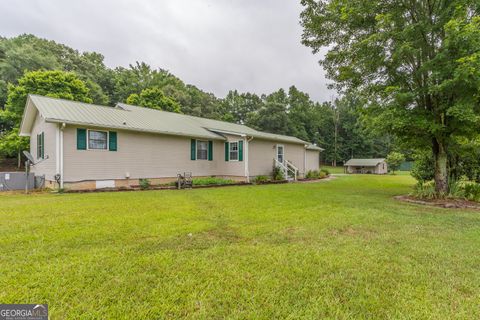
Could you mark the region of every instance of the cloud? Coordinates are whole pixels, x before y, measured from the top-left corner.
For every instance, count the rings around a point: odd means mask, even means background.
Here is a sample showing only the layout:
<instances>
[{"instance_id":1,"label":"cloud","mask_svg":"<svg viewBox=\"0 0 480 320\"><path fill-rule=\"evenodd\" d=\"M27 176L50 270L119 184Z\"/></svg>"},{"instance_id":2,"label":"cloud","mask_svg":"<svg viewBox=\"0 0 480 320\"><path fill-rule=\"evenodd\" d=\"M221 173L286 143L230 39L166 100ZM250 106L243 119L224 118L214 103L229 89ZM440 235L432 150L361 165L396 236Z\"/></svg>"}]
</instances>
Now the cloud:
<instances>
[{"instance_id":1,"label":"cloud","mask_svg":"<svg viewBox=\"0 0 480 320\"><path fill-rule=\"evenodd\" d=\"M166 69L184 80L222 98L231 89L259 93L267 93L294 85L318 101L330 100L334 92L327 90L324 72L318 63L320 56L314 56L311 51L299 43L302 31L299 21L300 3L290 0L206 0L202 1L172 0L157 1L153 0L88 0L76 1L54 0L7 0L0 3L1 20L0 27L3 36L14 36L24 33L30 33L68 45L81 51L96 51L104 54L106 64L111 67L128 65L137 61L144 61L155 67Z\"/></svg>"}]
</instances>

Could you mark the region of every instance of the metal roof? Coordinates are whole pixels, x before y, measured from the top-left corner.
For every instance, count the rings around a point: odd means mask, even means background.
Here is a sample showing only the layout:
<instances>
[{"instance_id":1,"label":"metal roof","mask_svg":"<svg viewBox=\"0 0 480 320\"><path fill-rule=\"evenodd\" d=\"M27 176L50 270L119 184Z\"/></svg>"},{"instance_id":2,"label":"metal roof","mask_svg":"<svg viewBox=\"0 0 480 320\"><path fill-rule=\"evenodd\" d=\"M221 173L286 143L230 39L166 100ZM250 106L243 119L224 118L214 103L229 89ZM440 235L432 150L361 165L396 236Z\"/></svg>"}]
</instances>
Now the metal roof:
<instances>
[{"instance_id":1,"label":"metal roof","mask_svg":"<svg viewBox=\"0 0 480 320\"><path fill-rule=\"evenodd\" d=\"M324 149L317 146L313 144L309 144L307 147L307 150L313 150L320 151L324 151Z\"/></svg>"},{"instance_id":2,"label":"metal roof","mask_svg":"<svg viewBox=\"0 0 480 320\"><path fill-rule=\"evenodd\" d=\"M225 140L221 133L248 136L261 139L281 141L307 145L308 143L295 137L261 132L244 125L174 113L120 103L113 107L104 106L35 95L29 95L22 120L20 135L29 135L34 116L33 106L37 109L47 122L51 122L128 130L203 138Z\"/></svg>"},{"instance_id":3,"label":"metal roof","mask_svg":"<svg viewBox=\"0 0 480 320\"><path fill-rule=\"evenodd\" d=\"M383 158L376 158L372 159L351 159L347 161L344 165L345 166L375 166L380 163L385 161L385 159Z\"/></svg>"}]
</instances>

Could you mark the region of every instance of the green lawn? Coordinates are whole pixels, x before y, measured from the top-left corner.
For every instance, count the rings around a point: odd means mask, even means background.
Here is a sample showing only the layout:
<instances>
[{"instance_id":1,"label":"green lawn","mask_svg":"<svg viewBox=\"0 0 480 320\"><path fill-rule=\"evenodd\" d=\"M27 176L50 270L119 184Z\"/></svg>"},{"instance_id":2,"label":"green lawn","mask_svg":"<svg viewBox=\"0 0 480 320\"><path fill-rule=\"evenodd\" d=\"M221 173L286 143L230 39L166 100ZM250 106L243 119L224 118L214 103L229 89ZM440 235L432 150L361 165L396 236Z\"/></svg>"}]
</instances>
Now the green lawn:
<instances>
[{"instance_id":1,"label":"green lawn","mask_svg":"<svg viewBox=\"0 0 480 320\"><path fill-rule=\"evenodd\" d=\"M325 169L329 171L330 173L335 174L341 173L341 174L345 173L344 171L344 167L342 166L335 166L337 167L330 166L326 166L322 165L321 168L321 169Z\"/></svg>"},{"instance_id":2,"label":"green lawn","mask_svg":"<svg viewBox=\"0 0 480 320\"><path fill-rule=\"evenodd\" d=\"M401 203L392 199L393 195L408 193L413 181L408 175L385 176L351 175L317 183L270 185L190 190L74 194L0 195L0 302L5 303L49 303L51 319L161 319L165 318L310 319L326 318L413 319L478 319L480 315L480 212L433 208Z\"/></svg>"}]
</instances>

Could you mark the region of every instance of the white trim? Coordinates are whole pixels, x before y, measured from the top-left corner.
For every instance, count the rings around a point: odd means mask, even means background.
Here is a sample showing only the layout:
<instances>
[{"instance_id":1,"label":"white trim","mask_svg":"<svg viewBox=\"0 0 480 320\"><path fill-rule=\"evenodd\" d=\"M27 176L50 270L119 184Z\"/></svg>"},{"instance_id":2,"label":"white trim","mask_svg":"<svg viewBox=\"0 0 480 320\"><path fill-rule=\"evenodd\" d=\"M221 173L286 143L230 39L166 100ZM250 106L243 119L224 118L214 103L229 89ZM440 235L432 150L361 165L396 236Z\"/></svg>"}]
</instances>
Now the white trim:
<instances>
[{"instance_id":1,"label":"white trim","mask_svg":"<svg viewBox=\"0 0 480 320\"><path fill-rule=\"evenodd\" d=\"M60 125L59 123L56 127L55 148L56 151L55 164L56 169L55 170L56 174L60 174Z\"/></svg>"},{"instance_id":2,"label":"white trim","mask_svg":"<svg viewBox=\"0 0 480 320\"><path fill-rule=\"evenodd\" d=\"M64 187L64 133L63 129L65 128L65 123L63 123L62 125L61 123L60 134L60 139L59 143L60 147L60 188L63 189Z\"/></svg>"},{"instance_id":3,"label":"white trim","mask_svg":"<svg viewBox=\"0 0 480 320\"><path fill-rule=\"evenodd\" d=\"M87 129L87 131L86 136L87 134L86 141L86 150L93 151L110 151L109 148L109 131L103 130L91 129ZM106 142L106 149L102 149L92 148L89 147L89 142L90 138L89 137L89 133L90 131L99 132L105 132L107 133ZM118 148L118 142L117 143L117 150ZM118 136L117 135L117 139L118 141Z\"/></svg>"},{"instance_id":4,"label":"white trim","mask_svg":"<svg viewBox=\"0 0 480 320\"><path fill-rule=\"evenodd\" d=\"M205 128L208 129L210 131L226 134L239 136L244 137L246 137L246 134L242 133L228 131L222 130L213 129L209 128Z\"/></svg>"},{"instance_id":5,"label":"white trim","mask_svg":"<svg viewBox=\"0 0 480 320\"><path fill-rule=\"evenodd\" d=\"M236 141L228 141L229 148L228 146L228 152L229 162L239 162L239 142L240 140ZM233 159L232 161L231 156L231 148L230 150L231 143L236 143L237 145L237 159Z\"/></svg>"},{"instance_id":6,"label":"white trim","mask_svg":"<svg viewBox=\"0 0 480 320\"><path fill-rule=\"evenodd\" d=\"M196 135L192 135L188 133L174 132L156 130L152 130L137 128L131 128L122 126L106 125L99 124L86 122L70 121L69 120L65 121L61 119L49 118L45 118L45 122L52 123L66 123L73 126L77 126L82 128L89 127L96 128L100 128L100 131L107 129L112 131L119 130L138 132L144 132L157 134L178 136L185 137L190 137L211 140L225 141L225 138L221 136L212 134L212 136ZM106 107L109 108L114 108L110 107Z\"/></svg>"},{"instance_id":7,"label":"white trim","mask_svg":"<svg viewBox=\"0 0 480 320\"><path fill-rule=\"evenodd\" d=\"M305 147L304 152L304 164L303 173L303 177L305 177L307 172L306 173L307 169L307 147Z\"/></svg>"},{"instance_id":8,"label":"white trim","mask_svg":"<svg viewBox=\"0 0 480 320\"><path fill-rule=\"evenodd\" d=\"M245 172L246 181L249 182L250 182L249 175L249 163L248 158L249 160L249 156L248 149L249 151L248 145L249 147L249 142L248 137L245 137L244 142L244 154Z\"/></svg>"},{"instance_id":9,"label":"white trim","mask_svg":"<svg viewBox=\"0 0 480 320\"><path fill-rule=\"evenodd\" d=\"M32 127L35 120L35 116L30 116L31 110L31 106L33 103L31 102L30 95L28 95L27 98L26 105L24 110L19 128L19 136L31 136ZM28 132L25 132L24 128L26 120L30 122L30 127ZM35 108L39 114L40 114L39 110L38 110L35 105Z\"/></svg>"},{"instance_id":10,"label":"white trim","mask_svg":"<svg viewBox=\"0 0 480 320\"><path fill-rule=\"evenodd\" d=\"M282 147L282 157L283 155L282 163L282 165L285 160L285 148L283 144L276 144L276 153L275 158L278 162L278 151L279 147Z\"/></svg>"},{"instance_id":11,"label":"white trim","mask_svg":"<svg viewBox=\"0 0 480 320\"><path fill-rule=\"evenodd\" d=\"M196 140L195 149L195 160L208 161L209 157L209 142L208 140L194 139ZM198 156L198 143L199 141L208 143L207 144L207 155L206 159L199 159ZM212 158L213 160L213 157Z\"/></svg>"}]
</instances>

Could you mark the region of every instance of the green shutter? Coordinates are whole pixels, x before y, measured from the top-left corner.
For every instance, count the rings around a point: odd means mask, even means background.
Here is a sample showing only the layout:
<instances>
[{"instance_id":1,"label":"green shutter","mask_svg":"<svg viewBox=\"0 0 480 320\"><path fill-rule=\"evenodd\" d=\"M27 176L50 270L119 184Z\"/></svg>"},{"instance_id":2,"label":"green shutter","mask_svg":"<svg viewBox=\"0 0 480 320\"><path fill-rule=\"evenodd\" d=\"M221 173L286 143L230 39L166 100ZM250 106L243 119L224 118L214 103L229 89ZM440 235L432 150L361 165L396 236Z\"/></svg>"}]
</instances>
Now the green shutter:
<instances>
[{"instance_id":1,"label":"green shutter","mask_svg":"<svg viewBox=\"0 0 480 320\"><path fill-rule=\"evenodd\" d=\"M238 141L238 157L239 161L243 161L243 141Z\"/></svg>"},{"instance_id":2,"label":"green shutter","mask_svg":"<svg viewBox=\"0 0 480 320\"><path fill-rule=\"evenodd\" d=\"M213 141L208 141L208 160L211 161L213 160Z\"/></svg>"},{"instance_id":3,"label":"green shutter","mask_svg":"<svg viewBox=\"0 0 480 320\"><path fill-rule=\"evenodd\" d=\"M191 160L196 160L196 141L195 139L191 139Z\"/></svg>"},{"instance_id":4,"label":"green shutter","mask_svg":"<svg viewBox=\"0 0 480 320\"><path fill-rule=\"evenodd\" d=\"M225 142L225 161L229 161L229 142Z\"/></svg>"},{"instance_id":5,"label":"green shutter","mask_svg":"<svg viewBox=\"0 0 480 320\"><path fill-rule=\"evenodd\" d=\"M117 132L110 131L109 134L109 151L117 151Z\"/></svg>"},{"instance_id":6,"label":"green shutter","mask_svg":"<svg viewBox=\"0 0 480 320\"><path fill-rule=\"evenodd\" d=\"M41 135L41 158L44 159L45 144L44 137L44 132L42 132Z\"/></svg>"},{"instance_id":7,"label":"green shutter","mask_svg":"<svg viewBox=\"0 0 480 320\"><path fill-rule=\"evenodd\" d=\"M37 134L37 138L36 141L37 139L36 144L37 142L36 155L37 159L39 159L41 156L40 141L40 134Z\"/></svg>"},{"instance_id":8,"label":"green shutter","mask_svg":"<svg viewBox=\"0 0 480 320\"><path fill-rule=\"evenodd\" d=\"M87 143L86 130L86 129L77 128L77 150L86 150Z\"/></svg>"}]
</instances>

